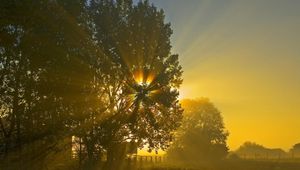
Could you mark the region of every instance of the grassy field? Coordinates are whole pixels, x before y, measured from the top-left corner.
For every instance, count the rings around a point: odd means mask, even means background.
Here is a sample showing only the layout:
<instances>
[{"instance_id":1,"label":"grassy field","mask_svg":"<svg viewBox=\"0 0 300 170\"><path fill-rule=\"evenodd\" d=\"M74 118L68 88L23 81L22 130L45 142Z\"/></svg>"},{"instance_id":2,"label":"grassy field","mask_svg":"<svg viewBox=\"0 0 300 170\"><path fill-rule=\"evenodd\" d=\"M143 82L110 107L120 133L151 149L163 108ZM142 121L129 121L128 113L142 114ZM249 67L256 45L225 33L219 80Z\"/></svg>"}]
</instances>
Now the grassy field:
<instances>
[{"instance_id":1,"label":"grassy field","mask_svg":"<svg viewBox=\"0 0 300 170\"><path fill-rule=\"evenodd\" d=\"M166 165L154 165L146 167L141 167L136 169L139 170L300 170L300 161L292 161L288 160L284 161L279 161L271 160L273 161L267 160L226 160L217 165L213 165L215 166L210 168L206 167L198 168L189 168L182 166L175 166L164 164Z\"/></svg>"},{"instance_id":2,"label":"grassy field","mask_svg":"<svg viewBox=\"0 0 300 170\"><path fill-rule=\"evenodd\" d=\"M229 159L222 162L213 165L209 167L203 167L199 166L198 168L193 168L188 165L175 165L167 163L159 163L161 164L153 163L149 163L137 164L133 166L129 166L125 165L121 170L300 170L300 161L298 160L290 161L292 160L280 160L282 161L270 160L231 160ZM27 166L23 166L17 163L9 162L0 162L0 170L19 170L20 168L25 170L28 169L32 170L36 169L41 170L45 169L50 170L67 170L71 169L74 170L78 169L87 170L102 170L101 165L94 166L93 168L88 167L84 167L79 168L75 162L71 163L67 165L66 163L67 162L55 165L54 164L46 166Z\"/></svg>"}]
</instances>

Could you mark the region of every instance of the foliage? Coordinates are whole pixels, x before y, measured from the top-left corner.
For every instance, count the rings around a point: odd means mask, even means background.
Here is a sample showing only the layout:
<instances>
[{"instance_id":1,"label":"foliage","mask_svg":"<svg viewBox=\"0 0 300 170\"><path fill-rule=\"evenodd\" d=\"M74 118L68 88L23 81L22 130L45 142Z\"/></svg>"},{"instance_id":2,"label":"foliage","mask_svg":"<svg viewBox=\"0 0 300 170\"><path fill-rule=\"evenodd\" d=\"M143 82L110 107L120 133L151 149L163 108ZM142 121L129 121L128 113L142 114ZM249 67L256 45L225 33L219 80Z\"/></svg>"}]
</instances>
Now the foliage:
<instances>
[{"instance_id":1,"label":"foliage","mask_svg":"<svg viewBox=\"0 0 300 170\"><path fill-rule=\"evenodd\" d=\"M148 143L150 150L167 147L172 137L172 133L179 125L182 115L182 110L177 98L179 94L178 89L182 81L182 69L178 61L178 55L171 54L170 38L172 31L169 24L164 22L164 16L163 11L159 10L147 1L141 1L134 5L131 0L71 0L54 1L50 0L36 1L17 1L3 0L0 6L1 10L0 15L0 94L0 141L3 141L3 154L7 155L17 149L20 154L25 146L37 146L44 142L49 143L50 149L75 135L83 146L79 152L81 162L86 152L88 161L98 160L104 152L109 156L109 160L115 160L115 153L114 148L127 141L136 142L140 147Z\"/></svg>"},{"instance_id":2,"label":"foliage","mask_svg":"<svg viewBox=\"0 0 300 170\"><path fill-rule=\"evenodd\" d=\"M183 161L183 163L188 163L189 165L200 166L207 166L210 164L222 159L227 155L228 149L226 145L226 141L228 134L224 126L223 120L220 113L217 109L208 99L202 98L203 99L191 100L183 100L182 103L183 108L185 109L183 121L181 126L176 132L176 137L174 142L171 147L168 151L168 155L171 160L179 161Z\"/></svg>"},{"instance_id":3,"label":"foliage","mask_svg":"<svg viewBox=\"0 0 300 170\"><path fill-rule=\"evenodd\" d=\"M297 144L294 144L292 148L291 148L289 152L292 156L294 158L300 158L300 143L295 143Z\"/></svg>"},{"instance_id":4,"label":"foliage","mask_svg":"<svg viewBox=\"0 0 300 170\"><path fill-rule=\"evenodd\" d=\"M257 144L253 142L246 142L238 148L235 152L237 154L242 158L249 159L274 159L282 158L287 156L287 153L281 149L277 148L273 149L267 148L261 145Z\"/></svg>"}]
</instances>

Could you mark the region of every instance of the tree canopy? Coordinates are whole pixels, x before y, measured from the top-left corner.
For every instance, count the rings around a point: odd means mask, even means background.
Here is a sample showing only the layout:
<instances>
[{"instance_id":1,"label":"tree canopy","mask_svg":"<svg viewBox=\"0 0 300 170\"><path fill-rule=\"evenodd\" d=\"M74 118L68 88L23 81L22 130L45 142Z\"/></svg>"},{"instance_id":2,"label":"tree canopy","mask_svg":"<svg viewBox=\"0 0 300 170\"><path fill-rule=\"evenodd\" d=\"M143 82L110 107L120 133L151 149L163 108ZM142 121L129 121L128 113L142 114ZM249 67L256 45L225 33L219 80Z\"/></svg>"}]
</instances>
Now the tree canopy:
<instances>
[{"instance_id":1,"label":"tree canopy","mask_svg":"<svg viewBox=\"0 0 300 170\"><path fill-rule=\"evenodd\" d=\"M222 159L227 155L228 149L226 143L228 133L225 128L221 114L217 108L209 100L205 98L190 100L188 99L181 102L184 109L184 115L181 127L176 131L175 140L171 147L168 151L168 155L171 160L178 161L188 165L199 167L200 166L209 166L213 163Z\"/></svg>"},{"instance_id":2,"label":"tree canopy","mask_svg":"<svg viewBox=\"0 0 300 170\"><path fill-rule=\"evenodd\" d=\"M295 143L297 144L294 144L292 148L289 150L291 151L289 151L292 156L292 157L299 158L300 156L300 143Z\"/></svg>"},{"instance_id":3,"label":"tree canopy","mask_svg":"<svg viewBox=\"0 0 300 170\"><path fill-rule=\"evenodd\" d=\"M170 38L172 31L169 23L165 23L163 11L158 9L147 1L141 1L135 4L130 0L69 0L55 1L51 0L35 1L17 1L3 0L0 6L1 10L0 15L0 106L0 141L4 143L2 147L4 155L16 150L24 153L24 146L32 145L36 146L40 143L48 143L51 148L63 140L72 136L77 136L84 149L78 153L82 156L86 152L86 159L91 160L100 159L101 155L106 151L109 160L115 160L116 156L115 151L118 145L127 141L134 142L141 146L148 144L150 150L165 149L169 144L172 138L172 133L179 125L183 111L178 101L179 87L182 82L182 70L176 54L171 54L171 47Z\"/></svg>"},{"instance_id":4,"label":"tree canopy","mask_svg":"<svg viewBox=\"0 0 300 170\"><path fill-rule=\"evenodd\" d=\"M235 152L239 157L247 159L279 159L288 156L286 152L283 150L279 148L268 148L262 145L252 142L246 142L238 148Z\"/></svg>"}]
</instances>

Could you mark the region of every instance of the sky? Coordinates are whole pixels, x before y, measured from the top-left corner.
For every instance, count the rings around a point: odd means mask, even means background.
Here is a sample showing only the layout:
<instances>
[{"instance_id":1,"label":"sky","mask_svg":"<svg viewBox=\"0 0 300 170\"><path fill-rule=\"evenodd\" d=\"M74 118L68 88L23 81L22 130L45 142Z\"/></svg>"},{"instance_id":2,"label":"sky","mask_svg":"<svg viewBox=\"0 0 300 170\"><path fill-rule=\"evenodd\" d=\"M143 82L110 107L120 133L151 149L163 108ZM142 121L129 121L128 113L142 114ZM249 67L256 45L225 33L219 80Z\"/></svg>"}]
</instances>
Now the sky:
<instances>
[{"instance_id":1,"label":"sky","mask_svg":"<svg viewBox=\"0 0 300 170\"><path fill-rule=\"evenodd\" d=\"M170 22L174 33L172 37L173 53L179 53L184 72L184 81L180 91L181 98L193 98L208 97L222 113L226 127L229 132L228 144L231 150L235 150L246 141L252 141L270 148L282 148L287 151L296 143L300 143L300 9L300 0L294 0L188 0L150 0L151 3L165 11L166 22Z\"/></svg>"}]
</instances>

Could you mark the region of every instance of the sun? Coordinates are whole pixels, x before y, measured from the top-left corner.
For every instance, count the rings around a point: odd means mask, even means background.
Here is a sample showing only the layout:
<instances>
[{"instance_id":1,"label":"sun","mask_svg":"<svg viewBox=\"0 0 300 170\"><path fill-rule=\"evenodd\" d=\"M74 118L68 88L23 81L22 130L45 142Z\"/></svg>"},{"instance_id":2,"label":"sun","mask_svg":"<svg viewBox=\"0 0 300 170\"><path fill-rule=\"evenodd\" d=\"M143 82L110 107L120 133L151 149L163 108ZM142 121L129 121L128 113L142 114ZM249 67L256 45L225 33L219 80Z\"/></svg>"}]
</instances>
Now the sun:
<instances>
[{"instance_id":1,"label":"sun","mask_svg":"<svg viewBox=\"0 0 300 170\"><path fill-rule=\"evenodd\" d=\"M139 71L135 71L133 75L133 77L135 81L138 85L144 85L142 86L146 85L149 86L153 81L155 77L154 73L150 71L138 70Z\"/></svg>"}]
</instances>

